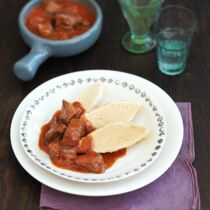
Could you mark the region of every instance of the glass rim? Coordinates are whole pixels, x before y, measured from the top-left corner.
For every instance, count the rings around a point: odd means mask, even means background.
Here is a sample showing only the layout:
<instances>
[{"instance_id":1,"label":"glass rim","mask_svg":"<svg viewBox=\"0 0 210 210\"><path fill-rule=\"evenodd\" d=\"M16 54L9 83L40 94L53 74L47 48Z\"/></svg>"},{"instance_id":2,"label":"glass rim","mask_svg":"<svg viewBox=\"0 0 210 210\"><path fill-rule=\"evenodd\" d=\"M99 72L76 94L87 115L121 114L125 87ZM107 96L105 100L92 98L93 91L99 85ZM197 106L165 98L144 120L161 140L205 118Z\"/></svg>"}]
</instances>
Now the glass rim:
<instances>
[{"instance_id":1,"label":"glass rim","mask_svg":"<svg viewBox=\"0 0 210 210\"><path fill-rule=\"evenodd\" d=\"M155 0L152 4L146 5L136 6L132 6L133 8L137 8L141 9L150 8L158 4L158 3L162 3L166 0ZM120 1L121 0L119 0L119 1Z\"/></svg>"},{"instance_id":2,"label":"glass rim","mask_svg":"<svg viewBox=\"0 0 210 210\"><path fill-rule=\"evenodd\" d=\"M192 19L192 25L184 29L182 29L186 31L190 30L196 26L197 20L195 13L190 9L184 6L180 5L175 5L171 4L173 5L168 5L161 8L159 14L165 10L174 8L181 9L181 10L186 12L191 15ZM161 30L161 29L164 30L163 28L159 27L158 21L159 17L160 16L158 16L155 22L157 23L155 24L158 29Z\"/></svg>"}]
</instances>

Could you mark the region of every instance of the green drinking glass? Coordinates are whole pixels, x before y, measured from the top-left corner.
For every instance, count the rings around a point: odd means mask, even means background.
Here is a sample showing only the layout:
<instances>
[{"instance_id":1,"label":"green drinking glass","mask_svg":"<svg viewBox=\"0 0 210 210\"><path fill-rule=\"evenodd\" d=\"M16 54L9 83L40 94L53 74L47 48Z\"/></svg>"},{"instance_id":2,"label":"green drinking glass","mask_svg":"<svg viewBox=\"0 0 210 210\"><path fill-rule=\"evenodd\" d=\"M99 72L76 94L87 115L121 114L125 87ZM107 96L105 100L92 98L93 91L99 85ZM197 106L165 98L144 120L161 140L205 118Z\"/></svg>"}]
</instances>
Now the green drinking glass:
<instances>
[{"instance_id":1,"label":"green drinking glass","mask_svg":"<svg viewBox=\"0 0 210 210\"><path fill-rule=\"evenodd\" d=\"M173 76L181 74L185 69L192 39L193 34L195 30L197 21L194 13L189 9L179 5L169 5L162 8L158 17L155 24L156 33L157 49L157 59L159 70L163 73L167 75Z\"/></svg>"},{"instance_id":2,"label":"green drinking glass","mask_svg":"<svg viewBox=\"0 0 210 210\"><path fill-rule=\"evenodd\" d=\"M142 54L150 51L155 48L156 44L155 37L151 30L152 25L160 10L161 6L164 1L165 0L118 0L123 14L127 22L130 29L130 31L125 34L122 38L121 42L123 47L128 51L137 54Z\"/></svg>"}]
</instances>

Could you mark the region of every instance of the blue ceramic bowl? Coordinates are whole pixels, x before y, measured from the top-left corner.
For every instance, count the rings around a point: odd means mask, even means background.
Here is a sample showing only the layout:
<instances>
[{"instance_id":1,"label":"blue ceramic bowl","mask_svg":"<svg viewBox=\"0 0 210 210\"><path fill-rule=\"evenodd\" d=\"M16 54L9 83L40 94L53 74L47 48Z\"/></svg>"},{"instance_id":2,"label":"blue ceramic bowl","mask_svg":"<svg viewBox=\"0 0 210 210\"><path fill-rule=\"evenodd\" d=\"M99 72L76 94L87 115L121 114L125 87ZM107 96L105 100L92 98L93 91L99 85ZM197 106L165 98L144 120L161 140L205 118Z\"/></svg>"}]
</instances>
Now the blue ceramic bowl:
<instances>
[{"instance_id":1,"label":"blue ceramic bowl","mask_svg":"<svg viewBox=\"0 0 210 210\"><path fill-rule=\"evenodd\" d=\"M32 79L35 75L39 67L45 60L51 56L60 57L72 56L81 53L91 47L95 43L99 36L101 32L102 24L102 13L101 9L97 3L93 0L73 0L84 4L90 8L94 12L96 16L96 21L89 30L82 34L74 38L66 40L58 40L60 41L49 40L42 38L29 31L25 25L25 19L27 15L31 10L42 2L41 0L31 0L24 6L20 13L19 18L19 26L22 37L27 45L31 47L31 51L24 57L20 60L15 63L13 69L16 76L20 79L24 81L28 81Z\"/></svg>"}]
</instances>

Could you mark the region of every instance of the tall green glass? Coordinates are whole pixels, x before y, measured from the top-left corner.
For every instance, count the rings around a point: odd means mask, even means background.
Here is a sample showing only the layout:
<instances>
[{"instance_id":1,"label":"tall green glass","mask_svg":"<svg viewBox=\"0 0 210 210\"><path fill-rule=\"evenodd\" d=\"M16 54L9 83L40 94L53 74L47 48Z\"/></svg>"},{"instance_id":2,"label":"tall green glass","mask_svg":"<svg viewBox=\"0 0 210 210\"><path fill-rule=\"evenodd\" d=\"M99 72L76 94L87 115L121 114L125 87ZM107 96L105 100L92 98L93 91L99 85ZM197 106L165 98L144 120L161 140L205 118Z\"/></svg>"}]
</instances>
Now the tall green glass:
<instances>
[{"instance_id":1,"label":"tall green glass","mask_svg":"<svg viewBox=\"0 0 210 210\"><path fill-rule=\"evenodd\" d=\"M119 1L122 12L125 18L126 19L130 29L130 31L128 32L123 36L121 41L122 45L127 51L138 54L142 54L151 51L156 45L155 37L151 31L151 28L164 0L117 0Z\"/></svg>"}]
</instances>

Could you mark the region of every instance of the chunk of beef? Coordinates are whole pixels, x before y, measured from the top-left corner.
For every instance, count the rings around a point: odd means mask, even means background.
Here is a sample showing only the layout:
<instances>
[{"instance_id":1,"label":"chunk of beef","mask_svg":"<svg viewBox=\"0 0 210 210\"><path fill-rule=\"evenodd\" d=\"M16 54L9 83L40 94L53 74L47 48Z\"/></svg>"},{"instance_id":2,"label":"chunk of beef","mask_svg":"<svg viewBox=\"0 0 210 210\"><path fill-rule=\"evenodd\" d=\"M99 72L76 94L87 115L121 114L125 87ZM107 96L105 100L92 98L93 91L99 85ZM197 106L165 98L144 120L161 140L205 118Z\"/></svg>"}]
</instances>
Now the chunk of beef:
<instances>
[{"instance_id":1,"label":"chunk of beef","mask_svg":"<svg viewBox=\"0 0 210 210\"><path fill-rule=\"evenodd\" d=\"M45 20L46 22L46 18L43 16L36 16L33 18L29 19L30 23L32 26L37 28L39 24L44 22Z\"/></svg>"},{"instance_id":2,"label":"chunk of beef","mask_svg":"<svg viewBox=\"0 0 210 210\"><path fill-rule=\"evenodd\" d=\"M42 22L37 25L37 29L41 36L42 35L44 37L46 37L52 34L53 32L53 27L51 23L52 22Z\"/></svg>"},{"instance_id":3,"label":"chunk of beef","mask_svg":"<svg viewBox=\"0 0 210 210\"><path fill-rule=\"evenodd\" d=\"M67 127L63 124L57 124L57 125L51 128L46 132L46 137L45 135L47 142L48 143L55 139L61 139L66 128Z\"/></svg>"},{"instance_id":4,"label":"chunk of beef","mask_svg":"<svg viewBox=\"0 0 210 210\"><path fill-rule=\"evenodd\" d=\"M85 110L81 104L80 102L75 102L71 105L73 105L77 112L75 115L75 118L80 118L81 116L85 111Z\"/></svg>"},{"instance_id":5,"label":"chunk of beef","mask_svg":"<svg viewBox=\"0 0 210 210\"><path fill-rule=\"evenodd\" d=\"M58 124L58 120L59 120L56 114L55 113L49 123L50 124L50 128L54 127Z\"/></svg>"},{"instance_id":6,"label":"chunk of beef","mask_svg":"<svg viewBox=\"0 0 210 210\"><path fill-rule=\"evenodd\" d=\"M90 27L91 23L90 20L86 19L88 18L83 18L82 24L87 27Z\"/></svg>"},{"instance_id":7,"label":"chunk of beef","mask_svg":"<svg viewBox=\"0 0 210 210\"><path fill-rule=\"evenodd\" d=\"M84 134L84 122L78 119L72 119L69 124L64 134L63 139L61 142L61 144L67 146L71 146L73 147L78 145L79 141Z\"/></svg>"},{"instance_id":8,"label":"chunk of beef","mask_svg":"<svg viewBox=\"0 0 210 210\"><path fill-rule=\"evenodd\" d=\"M67 161L71 161L75 159L77 154L76 148L72 148L67 146L61 146L60 151L60 158L62 158L62 159Z\"/></svg>"},{"instance_id":9,"label":"chunk of beef","mask_svg":"<svg viewBox=\"0 0 210 210\"><path fill-rule=\"evenodd\" d=\"M77 145L77 153L81 153L79 154L84 153L82 154L87 153L88 153L88 152L93 150L93 139L89 136L85 137L80 140L78 147Z\"/></svg>"},{"instance_id":10,"label":"chunk of beef","mask_svg":"<svg viewBox=\"0 0 210 210\"><path fill-rule=\"evenodd\" d=\"M60 146L58 141L52 141L48 146L49 154L51 159L54 160L58 159L60 154Z\"/></svg>"},{"instance_id":11,"label":"chunk of beef","mask_svg":"<svg viewBox=\"0 0 210 210\"><path fill-rule=\"evenodd\" d=\"M77 113L77 111L74 106L70 103L64 100L62 102L62 106L61 115L60 117L63 122L67 125L70 121L73 116Z\"/></svg>"},{"instance_id":12,"label":"chunk of beef","mask_svg":"<svg viewBox=\"0 0 210 210\"><path fill-rule=\"evenodd\" d=\"M72 164L76 158L77 154L76 148L66 147L67 146L62 146L59 141L53 141L48 145L48 149L51 160L58 162L56 163L61 163L63 165L67 165L65 166Z\"/></svg>"},{"instance_id":13,"label":"chunk of beef","mask_svg":"<svg viewBox=\"0 0 210 210\"><path fill-rule=\"evenodd\" d=\"M85 126L85 133L86 135L90 133L95 130L95 128L90 121L86 120L84 120Z\"/></svg>"},{"instance_id":14,"label":"chunk of beef","mask_svg":"<svg viewBox=\"0 0 210 210\"><path fill-rule=\"evenodd\" d=\"M66 125L63 124L58 122L57 116L55 115L54 115L49 124L50 124L50 129L47 131L45 137L47 145L48 144L52 141L56 139L62 139L64 132L66 128Z\"/></svg>"},{"instance_id":15,"label":"chunk of beef","mask_svg":"<svg viewBox=\"0 0 210 210\"><path fill-rule=\"evenodd\" d=\"M75 28L79 25L82 24L82 19L84 18L78 14L73 14L72 12L72 14L64 10L63 10L56 13L55 18L56 26L62 28L67 29L71 29Z\"/></svg>"},{"instance_id":16,"label":"chunk of beef","mask_svg":"<svg viewBox=\"0 0 210 210\"><path fill-rule=\"evenodd\" d=\"M86 154L78 156L75 161L75 163L81 167L86 169L90 172L97 173L101 173L105 172L106 168L106 164L104 162L103 157L99 154L95 152L91 151Z\"/></svg>"},{"instance_id":17,"label":"chunk of beef","mask_svg":"<svg viewBox=\"0 0 210 210\"><path fill-rule=\"evenodd\" d=\"M49 14L53 14L60 10L62 7L61 5L53 0L45 0L44 3L46 12L51 13Z\"/></svg>"}]
</instances>

